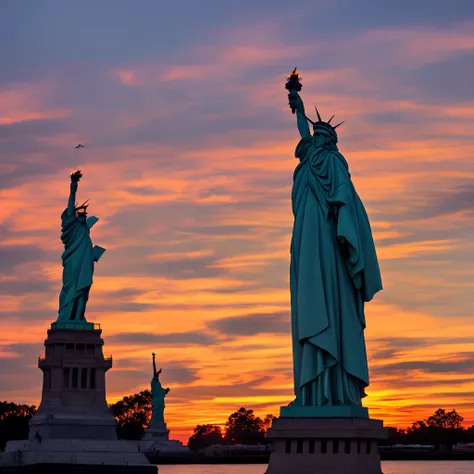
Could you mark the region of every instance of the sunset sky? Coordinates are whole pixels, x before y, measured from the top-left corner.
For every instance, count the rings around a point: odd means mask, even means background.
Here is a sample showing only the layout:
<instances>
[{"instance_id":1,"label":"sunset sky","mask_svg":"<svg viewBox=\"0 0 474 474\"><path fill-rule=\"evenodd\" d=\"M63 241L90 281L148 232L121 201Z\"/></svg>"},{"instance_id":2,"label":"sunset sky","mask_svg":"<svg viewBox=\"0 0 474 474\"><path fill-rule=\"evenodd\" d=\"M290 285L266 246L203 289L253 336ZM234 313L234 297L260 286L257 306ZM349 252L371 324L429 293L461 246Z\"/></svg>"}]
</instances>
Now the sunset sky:
<instances>
[{"instance_id":1,"label":"sunset sky","mask_svg":"<svg viewBox=\"0 0 474 474\"><path fill-rule=\"evenodd\" d=\"M315 103L324 117L347 122L338 128L340 150L348 161L354 182L370 216L385 287L366 308L368 325L366 335L371 382L365 404L373 418L383 419L386 425L404 427L440 408L459 410L468 426L474 424L474 2L458 0L414 0L253 1L243 0L121 1L2 0L0 14L0 400L39 404L42 378L37 363L49 325L56 319L61 279L60 215L67 204L70 172L84 170L77 197L81 203L90 197L89 214L101 218L91 232L94 243L108 249L96 267L86 318L102 325L106 353L115 359L107 377L108 402L151 387L151 351L155 351L163 385L170 388L165 415L172 437L186 440L197 423L221 423L240 406L254 409L258 415L273 414L293 399L289 303L289 252L292 224L290 197L298 133L284 87L285 77L297 64L303 79L302 97L311 118Z\"/></svg>"}]
</instances>

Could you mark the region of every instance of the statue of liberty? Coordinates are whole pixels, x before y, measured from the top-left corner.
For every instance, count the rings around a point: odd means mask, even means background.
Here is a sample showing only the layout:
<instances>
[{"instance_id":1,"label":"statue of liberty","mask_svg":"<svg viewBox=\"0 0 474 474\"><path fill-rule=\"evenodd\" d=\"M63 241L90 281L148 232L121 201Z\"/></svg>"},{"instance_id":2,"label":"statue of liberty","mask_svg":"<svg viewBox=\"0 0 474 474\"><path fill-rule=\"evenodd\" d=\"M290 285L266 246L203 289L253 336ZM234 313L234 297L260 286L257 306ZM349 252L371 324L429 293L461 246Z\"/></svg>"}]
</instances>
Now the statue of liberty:
<instances>
[{"instance_id":1,"label":"statue of liberty","mask_svg":"<svg viewBox=\"0 0 474 474\"><path fill-rule=\"evenodd\" d=\"M294 70L291 84L287 83L290 107L296 112L298 128L301 138L294 152L300 163L295 168L292 195L294 223L291 245L290 280L295 399L289 406L323 407L334 406L361 406L361 399L366 396L365 389L369 384L368 370L364 331L366 324L364 307L383 286L368 216L352 182L347 163L337 146L338 139L335 125L323 121L316 107L317 121L312 122L306 115L303 102L298 92L301 88ZM308 122L314 127L312 136Z\"/></svg>"},{"instance_id":2,"label":"statue of liberty","mask_svg":"<svg viewBox=\"0 0 474 474\"><path fill-rule=\"evenodd\" d=\"M153 377L151 382L152 404L152 416L149 424L150 428L154 423L164 423L165 396L167 395L170 390L169 388L165 389L162 386L159 379L162 369L160 369L157 373L155 359L156 354L152 352L153 368Z\"/></svg>"},{"instance_id":3,"label":"statue of liberty","mask_svg":"<svg viewBox=\"0 0 474 474\"><path fill-rule=\"evenodd\" d=\"M62 225L61 239L64 245L65 249L62 255L63 269L63 284L59 299L59 307L58 322L86 322L84 314L93 280L94 263L99 260L105 249L98 246L93 246L90 234L90 229L98 220L96 216L87 217L87 201L80 206L76 206L76 194L78 187L78 183L82 175L79 170L71 175L70 192L68 206L61 215Z\"/></svg>"}]
</instances>

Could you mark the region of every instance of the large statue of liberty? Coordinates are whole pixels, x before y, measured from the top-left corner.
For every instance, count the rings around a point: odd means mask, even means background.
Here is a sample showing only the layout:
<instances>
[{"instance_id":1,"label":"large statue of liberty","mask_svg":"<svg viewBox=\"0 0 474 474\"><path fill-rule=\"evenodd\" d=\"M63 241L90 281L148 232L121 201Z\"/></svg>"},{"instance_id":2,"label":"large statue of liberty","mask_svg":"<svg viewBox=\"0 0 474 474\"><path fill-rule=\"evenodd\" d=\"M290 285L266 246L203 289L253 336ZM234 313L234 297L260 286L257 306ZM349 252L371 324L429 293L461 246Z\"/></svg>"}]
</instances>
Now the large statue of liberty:
<instances>
[{"instance_id":1,"label":"large statue of liberty","mask_svg":"<svg viewBox=\"0 0 474 474\"><path fill-rule=\"evenodd\" d=\"M90 229L98 220L96 216L87 217L87 201L80 206L76 206L76 195L79 180L83 175L78 171L71 175L70 192L68 206L61 215L62 227L61 239L64 245L65 249L62 255L63 267L63 284L59 299L59 307L58 322L86 322L84 314L86 305L93 280L94 262L98 261L105 249L98 246L93 246L90 234Z\"/></svg>"},{"instance_id":2,"label":"large statue of liberty","mask_svg":"<svg viewBox=\"0 0 474 474\"><path fill-rule=\"evenodd\" d=\"M304 105L298 92L301 88L296 81L296 87L290 86L289 104L296 112L298 129L301 136L295 154L299 161L294 173L292 196L294 223L291 247L290 279L292 332L294 364L294 389L296 397L291 406L321 407L336 406L360 406L369 382L364 332L366 325L364 306L382 287L380 272L368 216L351 180L347 162L338 149L336 127L322 120L316 108L317 122L306 117ZM308 122L314 126L312 136Z\"/></svg>"}]
</instances>

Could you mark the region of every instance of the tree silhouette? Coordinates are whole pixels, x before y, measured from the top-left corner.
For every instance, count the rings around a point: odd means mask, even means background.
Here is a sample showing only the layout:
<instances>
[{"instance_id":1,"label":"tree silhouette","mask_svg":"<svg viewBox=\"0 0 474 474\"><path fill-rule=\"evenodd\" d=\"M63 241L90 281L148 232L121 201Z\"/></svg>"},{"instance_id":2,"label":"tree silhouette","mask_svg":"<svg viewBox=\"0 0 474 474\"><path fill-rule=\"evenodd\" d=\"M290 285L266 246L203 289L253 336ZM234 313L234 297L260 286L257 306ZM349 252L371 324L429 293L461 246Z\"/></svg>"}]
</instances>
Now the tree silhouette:
<instances>
[{"instance_id":1,"label":"tree silhouette","mask_svg":"<svg viewBox=\"0 0 474 474\"><path fill-rule=\"evenodd\" d=\"M117 421L117 434L120 439L125 439L136 440L140 439L151 418L151 411L152 405L151 392L147 390L126 397L114 404L110 405L114 416Z\"/></svg>"},{"instance_id":2,"label":"tree silhouette","mask_svg":"<svg viewBox=\"0 0 474 474\"><path fill-rule=\"evenodd\" d=\"M207 424L197 425L194 430L193 435L189 438L188 445L190 449L195 451L209 446L223 443L222 429L217 425Z\"/></svg>"},{"instance_id":3,"label":"tree silhouette","mask_svg":"<svg viewBox=\"0 0 474 474\"><path fill-rule=\"evenodd\" d=\"M427 419L427 426L439 429L461 429L464 418L461 416L454 410L447 412L443 409L440 408L431 416Z\"/></svg>"},{"instance_id":4,"label":"tree silhouette","mask_svg":"<svg viewBox=\"0 0 474 474\"><path fill-rule=\"evenodd\" d=\"M0 402L0 450L4 449L7 441L12 440L19 440L28 438L29 427L28 422L34 415L36 411L36 406L32 405L18 405L14 403L4 401L6 402Z\"/></svg>"},{"instance_id":5,"label":"tree silhouette","mask_svg":"<svg viewBox=\"0 0 474 474\"><path fill-rule=\"evenodd\" d=\"M265 443L267 429L271 423L273 416L268 414L263 421L260 417L256 417L253 410L242 407L239 410L231 414L225 424L226 429L225 434L225 439L228 443L237 444L254 444Z\"/></svg>"}]
</instances>

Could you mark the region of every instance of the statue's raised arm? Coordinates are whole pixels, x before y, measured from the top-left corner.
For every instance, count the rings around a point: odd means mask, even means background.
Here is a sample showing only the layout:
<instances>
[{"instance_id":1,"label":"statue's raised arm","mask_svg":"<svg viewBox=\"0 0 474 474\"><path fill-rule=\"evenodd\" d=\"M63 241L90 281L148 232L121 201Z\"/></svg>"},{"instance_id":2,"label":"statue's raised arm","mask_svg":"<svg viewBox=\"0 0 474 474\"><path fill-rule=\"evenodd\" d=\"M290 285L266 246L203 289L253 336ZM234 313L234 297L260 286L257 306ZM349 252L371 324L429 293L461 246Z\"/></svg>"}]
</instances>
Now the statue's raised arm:
<instances>
[{"instance_id":1,"label":"statue's raised arm","mask_svg":"<svg viewBox=\"0 0 474 474\"><path fill-rule=\"evenodd\" d=\"M304 105L300 96L296 91L295 95L289 94L289 100L290 106L294 107L296 111L297 120L297 124L298 130L302 138L311 136L310 128L306 117Z\"/></svg>"},{"instance_id":2,"label":"statue's raised arm","mask_svg":"<svg viewBox=\"0 0 474 474\"><path fill-rule=\"evenodd\" d=\"M78 187L78 183L82 175L80 170L79 170L74 173L71 174L70 179L71 177L70 188L70 194L69 196L67 212L69 216L71 216L75 213L76 209L75 210L76 195Z\"/></svg>"},{"instance_id":3,"label":"statue's raised arm","mask_svg":"<svg viewBox=\"0 0 474 474\"><path fill-rule=\"evenodd\" d=\"M153 351L152 356L153 372L153 378L155 378L157 376L156 365L155 359L156 355Z\"/></svg>"},{"instance_id":4,"label":"statue's raised arm","mask_svg":"<svg viewBox=\"0 0 474 474\"><path fill-rule=\"evenodd\" d=\"M305 113L304 104L299 94L300 89L301 90L302 86L301 82L295 67L295 68L288 78L285 87L289 92L288 96L290 108L291 108L294 115L296 111L297 122L297 126L302 139L311 135L310 130Z\"/></svg>"}]
</instances>

